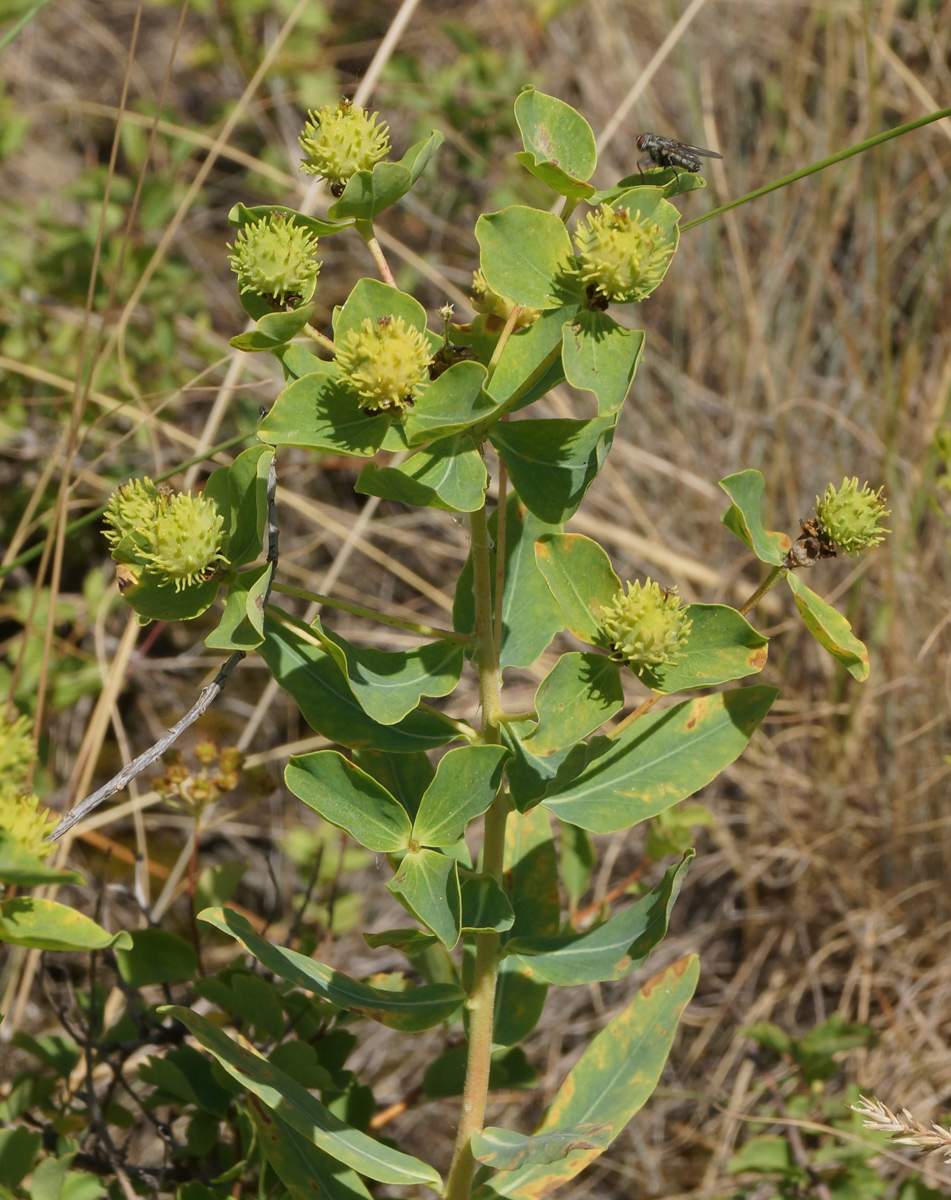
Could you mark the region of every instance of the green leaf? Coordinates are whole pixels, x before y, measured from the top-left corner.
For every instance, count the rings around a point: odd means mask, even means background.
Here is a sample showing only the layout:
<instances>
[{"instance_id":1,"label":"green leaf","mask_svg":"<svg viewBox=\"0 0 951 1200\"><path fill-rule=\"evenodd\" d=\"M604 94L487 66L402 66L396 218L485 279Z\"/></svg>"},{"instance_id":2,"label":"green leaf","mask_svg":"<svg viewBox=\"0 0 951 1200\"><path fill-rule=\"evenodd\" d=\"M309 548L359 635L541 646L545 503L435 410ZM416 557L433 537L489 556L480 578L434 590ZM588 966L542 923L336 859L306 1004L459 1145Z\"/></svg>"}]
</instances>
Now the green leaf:
<instances>
[{"instance_id":1,"label":"green leaf","mask_svg":"<svg viewBox=\"0 0 951 1200\"><path fill-rule=\"evenodd\" d=\"M545 533L538 539L535 549L537 563L559 608L566 627L573 636L589 644L603 647L607 642L602 629L602 610L613 602L622 586L605 551L593 540L578 534Z\"/></svg>"},{"instance_id":2,"label":"green leaf","mask_svg":"<svg viewBox=\"0 0 951 1200\"><path fill-rule=\"evenodd\" d=\"M469 435L458 435L439 439L399 466L381 467L373 462L366 464L354 486L358 493L377 496L417 507L431 507L453 512L472 512L482 507L488 482L488 475L481 455Z\"/></svg>"},{"instance_id":3,"label":"green leaf","mask_svg":"<svg viewBox=\"0 0 951 1200\"><path fill-rule=\"evenodd\" d=\"M642 330L630 330L619 325L605 312L583 310L574 320L564 324L562 360L567 381L576 388L593 392L597 398L599 416L606 416L619 411L628 393L643 350L645 335Z\"/></svg>"},{"instance_id":4,"label":"green leaf","mask_svg":"<svg viewBox=\"0 0 951 1200\"><path fill-rule=\"evenodd\" d=\"M28 1172L32 1169L43 1143L43 1133L30 1130L23 1126L17 1126L11 1129L0 1129L0 1185L10 1188L16 1188Z\"/></svg>"},{"instance_id":5,"label":"green leaf","mask_svg":"<svg viewBox=\"0 0 951 1200\"><path fill-rule=\"evenodd\" d=\"M360 332L363 321L368 318L375 325L378 318L387 316L402 317L407 326L425 333L427 320L425 309L414 297L380 281L369 277L364 277L357 282L343 306L335 311L333 321L334 341L342 340L351 332Z\"/></svg>"},{"instance_id":6,"label":"green leaf","mask_svg":"<svg viewBox=\"0 0 951 1200\"><path fill-rule=\"evenodd\" d=\"M796 605L806 627L820 645L834 657L858 682L864 682L868 677L870 671L868 650L864 644L853 635L850 624L846 618L807 587L794 571L786 571L785 578L793 594Z\"/></svg>"},{"instance_id":7,"label":"green leaf","mask_svg":"<svg viewBox=\"0 0 951 1200\"><path fill-rule=\"evenodd\" d=\"M290 791L332 824L345 830L361 844L372 851L386 853L398 851L408 846L412 827L409 817L397 800L373 778L335 751L325 750L301 756L292 756L285 771L285 781Z\"/></svg>"},{"instance_id":8,"label":"green leaf","mask_svg":"<svg viewBox=\"0 0 951 1200\"><path fill-rule=\"evenodd\" d=\"M206 497L214 500L223 517L224 552L232 569L236 569L258 558L262 552L264 532L268 516L267 485L269 471L274 459L274 449L265 445L255 445L241 453L229 467L216 469L208 479L204 493Z\"/></svg>"},{"instance_id":9,"label":"green leaf","mask_svg":"<svg viewBox=\"0 0 951 1200\"><path fill-rule=\"evenodd\" d=\"M561 910L557 861L549 817L541 808L527 813L510 815L506 827L505 868L509 896L516 919L507 937L524 936L553 936L559 931ZM493 1039L496 1045L510 1046L523 1040L541 1018L547 993L547 985L541 982L516 957L502 959L496 993Z\"/></svg>"},{"instance_id":10,"label":"green leaf","mask_svg":"<svg viewBox=\"0 0 951 1200\"><path fill-rule=\"evenodd\" d=\"M781 566L790 545L789 537L783 534L767 532L763 527L760 511L765 484L762 474L755 470L746 470L720 480L719 485L731 499L731 506L721 518L722 523L754 552L761 561L776 566Z\"/></svg>"},{"instance_id":11,"label":"green leaf","mask_svg":"<svg viewBox=\"0 0 951 1200\"><path fill-rule=\"evenodd\" d=\"M533 664L562 627L561 613L535 563L534 544L536 539L551 529L525 509L514 493L509 496L506 508L505 543L505 562L502 609L502 635L500 665L504 667L527 667ZM471 633L474 628L474 611L472 561L470 556L458 578L453 608L453 628L459 632ZM492 545L490 552L490 585L494 599L496 580L496 549L498 542L498 508L489 519L489 529Z\"/></svg>"},{"instance_id":12,"label":"green leaf","mask_svg":"<svg viewBox=\"0 0 951 1200\"><path fill-rule=\"evenodd\" d=\"M513 937L505 944L504 953L516 956L539 979L550 984L572 986L584 983L613 981L624 978L645 962L654 948L666 935L670 912L679 893L690 861L695 854L691 849L680 863L668 868L659 884L643 898L602 924L584 933L551 937Z\"/></svg>"},{"instance_id":13,"label":"green leaf","mask_svg":"<svg viewBox=\"0 0 951 1200\"><path fill-rule=\"evenodd\" d=\"M297 336L313 316L316 306L313 301L287 311L271 311L258 319L254 330L243 333L230 339L230 345L245 352L256 352L269 351L287 343Z\"/></svg>"},{"instance_id":14,"label":"green leaf","mask_svg":"<svg viewBox=\"0 0 951 1200\"><path fill-rule=\"evenodd\" d=\"M434 779L423 797L413 826L412 840L420 845L434 847L450 847L463 838L469 822L486 811L495 797L501 785L504 761L509 753L504 746L464 746L447 752L439 761Z\"/></svg>"},{"instance_id":15,"label":"green leaf","mask_svg":"<svg viewBox=\"0 0 951 1200\"><path fill-rule=\"evenodd\" d=\"M231 1075L275 1112L277 1116L334 1159L380 1182L409 1185L420 1183L438 1187L441 1182L437 1172L415 1158L385 1146L336 1118L305 1088L249 1047L242 1046L232 1040L215 1024L188 1008L170 1005L159 1008L160 1013L180 1021L196 1039Z\"/></svg>"},{"instance_id":16,"label":"green leaf","mask_svg":"<svg viewBox=\"0 0 951 1200\"><path fill-rule=\"evenodd\" d=\"M273 945L256 934L248 921L232 909L209 909L198 915L199 919L232 936L270 972L332 1004L401 1031L414 1032L433 1027L453 1014L465 998L465 993L455 985L445 984L426 985L403 992L385 991L354 980L296 951Z\"/></svg>"},{"instance_id":17,"label":"green leaf","mask_svg":"<svg viewBox=\"0 0 951 1200\"><path fill-rule=\"evenodd\" d=\"M624 705L624 697L619 667L603 654L588 652L570 652L561 656L552 670L539 687L535 696L535 707L538 723L534 731L521 742L526 753L538 756L544 756L579 741L598 728Z\"/></svg>"},{"instance_id":18,"label":"green leaf","mask_svg":"<svg viewBox=\"0 0 951 1200\"><path fill-rule=\"evenodd\" d=\"M447 723L425 713L413 712L395 724L382 725L367 715L355 698L346 678L328 652L310 642L314 635L305 625L285 616L281 624L268 617L265 622L265 640L259 652L282 687L295 699L306 721L318 732L341 745L402 753L431 749L453 740L460 735Z\"/></svg>"},{"instance_id":19,"label":"green leaf","mask_svg":"<svg viewBox=\"0 0 951 1200\"><path fill-rule=\"evenodd\" d=\"M422 796L434 778L435 769L428 755L423 752L409 753L386 753L368 750L356 750L352 757L355 763L385 787L391 796L395 797L406 811L411 820L415 819Z\"/></svg>"},{"instance_id":20,"label":"green leaf","mask_svg":"<svg viewBox=\"0 0 951 1200\"><path fill-rule=\"evenodd\" d=\"M386 947L398 950L410 957L421 953L440 941L435 935L424 933L416 928L390 930L375 934L364 933L363 937L369 947L373 949Z\"/></svg>"},{"instance_id":21,"label":"green leaf","mask_svg":"<svg viewBox=\"0 0 951 1200\"><path fill-rule=\"evenodd\" d=\"M490 289L516 304L540 309L557 308L563 301L556 281L571 254L571 245L565 226L556 215L536 209L515 205L494 213L481 215L477 220L475 232L481 251L481 268Z\"/></svg>"},{"instance_id":22,"label":"green leaf","mask_svg":"<svg viewBox=\"0 0 951 1200\"><path fill-rule=\"evenodd\" d=\"M595 138L586 120L575 110L561 100L526 87L515 100L515 114L525 149L514 156L530 172L559 194L579 198L591 196L595 189L586 182L594 171L597 161Z\"/></svg>"},{"instance_id":23,"label":"green leaf","mask_svg":"<svg viewBox=\"0 0 951 1200\"><path fill-rule=\"evenodd\" d=\"M83 950L126 949L132 945L130 934L124 931L111 935L90 918L70 907L50 900L31 897L18 897L0 901L0 941L35 949L66 952Z\"/></svg>"},{"instance_id":24,"label":"green leaf","mask_svg":"<svg viewBox=\"0 0 951 1200\"><path fill-rule=\"evenodd\" d=\"M60 870L48 866L40 859L28 851L8 830L0 828L0 884L15 885L21 887L34 887L50 883L57 884L83 884L84 878L79 872L70 870Z\"/></svg>"},{"instance_id":25,"label":"green leaf","mask_svg":"<svg viewBox=\"0 0 951 1200\"><path fill-rule=\"evenodd\" d=\"M509 720L501 727L502 742L511 750L513 757L507 765L506 772L507 785L517 808L521 812L527 812L538 803L554 778L562 762L569 753L570 746L543 756L538 756L528 753L524 744L537 725L529 720L513 721Z\"/></svg>"},{"instance_id":26,"label":"green leaf","mask_svg":"<svg viewBox=\"0 0 951 1200\"><path fill-rule=\"evenodd\" d=\"M251 1099L247 1109L260 1146L268 1163L285 1187L292 1200L314 1200L319 1197L323 1200L372 1200L371 1195L358 1176L313 1144L310 1139L279 1118L274 1111Z\"/></svg>"},{"instance_id":27,"label":"green leaf","mask_svg":"<svg viewBox=\"0 0 951 1200\"><path fill-rule=\"evenodd\" d=\"M443 140L443 133L434 130L428 138L410 147L399 162L378 162L369 170L358 171L349 179L341 197L327 209L327 216L336 220L351 218L368 222L393 204L409 191L429 162L433 159Z\"/></svg>"},{"instance_id":28,"label":"green leaf","mask_svg":"<svg viewBox=\"0 0 951 1200\"><path fill-rule=\"evenodd\" d=\"M385 886L410 913L430 929L448 949L452 949L459 938L461 927L461 899L457 860L429 848L405 854L394 878Z\"/></svg>"},{"instance_id":29,"label":"green leaf","mask_svg":"<svg viewBox=\"0 0 951 1200\"><path fill-rule=\"evenodd\" d=\"M471 1142L472 1153L476 1160L498 1171L509 1171L528 1164L547 1164L563 1159L570 1153L580 1150L604 1150L611 1140L612 1130L610 1123L596 1123L590 1122L572 1129L557 1129L529 1137L512 1130L488 1127L473 1135Z\"/></svg>"},{"instance_id":30,"label":"green leaf","mask_svg":"<svg viewBox=\"0 0 951 1200\"><path fill-rule=\"evenodd\" d=\"M538 519L549 524L561 524L573 515L581 503L588 488L602 468L613 440L617 419L615 415L587 420L561 419L527 419L496 424L490 435L490 441L505 464L521 500Z\"/></svg>"},{"instance_id":31,"label":"green leaf","mask_svg":"<svg viewBox=\"0 0 951 1200\"><path fill-rule=\"evenodd\" d=\"M463 930L480 932L485 931L503 932L509 930L514 922L514 912L507 896L498 883L490 876L482 876L461 872L461 901L462 909L461 926Z\"/></svg>"},{"instance_id":32,"label":"green leaf","mask_svg":"<svg viewBox=\"0 0 951 1200\"><path fill-rule=\"evenodd\" d=\"M663 664L643 673L640 679L649 686L664 693L713 686L760 672L766 664L768 639L759 633L732 607L721 605L692 604L685 607L687 615L693 622L687 643L673 664Z\"/></svg>"},{"instance_id":33,"label":"green leaf","mask_svg":"<svg viewBox=\"0 0 951 1200\"><path fill-rule=\"evenodd\" d=\"M157 984L167 984L187 982L195 978L198 971L198 956L193 945L177 934L158 928L145 928L130 932L131 945L126 949L116 948L115 955L119 974L126 986L136 988Z\"/></svg>"},{"instance_id":34,"label":"green leaf","mask_svg":"<svg viewBox=\"0 0 951 1200\"><path fill-rule=\"evenodd\" d=\"M341 653L334 655L336 663L344 672L354 697L370 718L384 725L394 725L414 709L422 696L441 697L453 692L461 674L464 657L464 647L457 642L437 640L410 650L392 651L357 647L335 632L314 624L316 632Z\"/></svg>"},{"instance_id":35,"label":"green leaf","mask_svg":"<svg viewBox=\"0 0 951 1200\"><path fill-rule=\"evenodd\" d=\"M755 686L709 695L659 711L648 712L614 738L598 738L581 749L576 758L569 756L541 804L560 818L599 834L628 828L670 807L705 786L740 755L778 693L776 688Z\"/></svg>"},{"instance_id":36,"label":"green leaf","mask_svg":"<svg viewBox=\"0 0 951 1200\"><path fill-rule=\"evenodd\" d=\"M423 391L414 406L406 412L403 422L407 443L412 446L461 432L490 418L496 413L498 406L494 399L483 390L487 373L484 364L464 359L446 370Z\"/></svg>"},{"instance_id":37,"label":"green leaf","mask_svg":"<svg viewBox=\"0 0 951 1200\"><path fill-rule=\"evenodd\" d=\"M205 639L205 644L209 649L228 650L241 649L247 651L257 648L263 641L263 603L266 592L271 566L266 563L240 573L229 583L224 610L218 625Z\"/></svg>"},{"instance_id":38,"label":"green leaf","mask_svg":"<svg viewBox=\"0 0 951 1200\"><path fill-rule=\"evenodd\" d=\"M597 861L591 836L587 831L567 822L562 822L560 828L560 869L561 877L573 912L587 891L592 874Z\"/></svg>"},{"instance_id":39,"label":"green leaf","mask_svg":"<svg viewBox=\"0 0 951 1200\"><path fill-rule=\"evenodd\" d=\"M328 221L301 213L281 205L272 204L249 207L240 202L233 206L228 215L228 221L231 226L239 229L263 220L273 211L286 216L289 222L304 229L318 237L332 234L349 227L353 223L349 221L342 223Z\"/></svg>"},{"instance_id":40,"label":"green leaf","mask_svg":"<svg viewBox=\"0 0 951 1200\"><path fill-rule=\"evenodd\" d=\"M493 398L508 411L516 411L530 404L564 381L565 377L561 358L563 328L578 312L579 304L566 304L556 309L542 312L530 326L512 334L506 344L487 389Z\"/></svg>"},{"instance_id":41,"label":"green leaf","mask_svg":"<svg viewBox=\"0 0 951 1200\"><path fill-rule=\"evenodd\" d=\"M316 368L289 385L278 397L271 409L258 426L258 438L272 445L287 445L311 449L319 449L350 457L370 457L380 449L391 421L389 416L368 414L360 408L356 394L342 382L336 364L315 360Z\"/></svg>"},{"instance_id":42,"label":"green leaf","mask_svg":"<svg viewBox=\"0 0 951 1200\"><path fill-rule=\"evenodd\" d=\"M681 1014L695 991L699 970L696 956L689 956L647 981L633 1000L591 1043L563 1083L535 1136L587 1124L610 1123L612 1141L653 1093L669 1053ZM494 1178L475 1192L472 1200L494 1200L502 1196L518 1200L541 1200L556 1188L569 1181L602 1152L599 1148L575 1151L556 1163L527 1165Z\"/></svg>"}]
</instances>

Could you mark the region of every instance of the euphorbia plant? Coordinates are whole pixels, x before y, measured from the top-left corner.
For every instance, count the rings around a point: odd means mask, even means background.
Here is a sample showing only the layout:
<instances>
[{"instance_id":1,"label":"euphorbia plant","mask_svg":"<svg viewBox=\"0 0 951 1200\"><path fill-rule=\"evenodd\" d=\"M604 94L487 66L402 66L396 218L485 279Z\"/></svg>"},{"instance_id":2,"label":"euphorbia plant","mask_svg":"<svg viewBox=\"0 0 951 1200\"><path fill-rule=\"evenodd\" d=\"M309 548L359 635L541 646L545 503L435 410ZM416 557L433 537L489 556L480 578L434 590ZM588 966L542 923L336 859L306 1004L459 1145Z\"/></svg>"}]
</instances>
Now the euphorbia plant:
<instances>
[{"instance_id":1,"label":"euphorbia plant","mask_svg":"<svg viewBox=\"0 0 951 1200\"><path fill-rule=\"evenodd\" d=\"M186 1006L165 1007L240 1085L235 1099L273 1170L292 1194L367 1196L361 1176L388 1184L425 1185L448 1199L546 1196L598 1156L652 1093L699 975L693 955L663 970L593 1039L532 1135L483 1127L492 1071L516 1068L515 1048L537 1026L549 988L620 980L641 966L662 938L693 852L688 849L637 902L579 930L562 921L562 892L574 911L591 871L591 835L623 830L663 814L710 782L743 751L777 693L757 683L719 689L763 670L768 642L734 607L689 603L651 580L622 582L598 543L564 530L605 461L643 349L644 333L618 324L609 308L643 300L662 282L679 242L677 196L702 186L702 179L669 169L638 173L600 191L588 182L596 166L594 138L585 120L566 104L526 88L514 106L525 146L517 160L561 198L561 212L516 205L478 218L477 319L463 327L395 288L372 222L410 189L439 146L438 133L389 163L386 128L346 102L314 112L301 139L307 170L328 177L335 200L323 220L276 206L233 209L233 264L252 329L232 340L242 350L274 353L288 384L257 428L258 444L212 475L200 499L169 495L145 480L123 489L108 510L109 538L123 571L124 595L144 619L184 619L206 610L226 585L224 614L207 645L236 654L257 650L312 727L342 748L292 757L284 778L293 795L392 866L388 889L413 924L367 936L369 945L400 950L408 959L407 975L367 984L261 935L234 909L206 908L199 920L234 939L276 979L284 1010L302 992L315 997L312 1044L361 1017L410 1034L443 1023L464 1031L467 1049L461 1083L452 1083L459 1058L451 1050L428 1071L429 1094L462 1093L455 1148L448 1174L377 1140L339 1104L340 1081L302 1075L291 1054L263 1053ZM273 525L273 456L282 445L365 459L357 492L468 516L471 552L456 587L452 629L435 629L360 608L358 616L416 631L419 648L390 652L358 646L316 619L307 625L276 603L277 594L309 595L281 582ZM843 618L801 582L800 572L840 546L851 554L878 540L882 498L852 481L827 492L798 542L763 528L761 475L745 470L721 482L730 502L723 521L771 571L751 601L785 578L809 630L858 680L868 674L867 654ZM312 325L320 240L353 230L366 240L384 280L361 279L325 330ZM587 648L563 652L538 688L532 712L512 712L505 702L503 670L529 667L566 630ZM572 420L535 417L529 407L565 380L588 400L588 414ZM479 674L479 718L454 712L452 694L466 666ZM628 670L648 689L646 700L619 721ZM239 1013L238 994L202 982L201 994ZM486 504L490 469L498 479L498 504ZM267 525L272 526L266 561L256 562Z\"/></svg>"}]
</instances>

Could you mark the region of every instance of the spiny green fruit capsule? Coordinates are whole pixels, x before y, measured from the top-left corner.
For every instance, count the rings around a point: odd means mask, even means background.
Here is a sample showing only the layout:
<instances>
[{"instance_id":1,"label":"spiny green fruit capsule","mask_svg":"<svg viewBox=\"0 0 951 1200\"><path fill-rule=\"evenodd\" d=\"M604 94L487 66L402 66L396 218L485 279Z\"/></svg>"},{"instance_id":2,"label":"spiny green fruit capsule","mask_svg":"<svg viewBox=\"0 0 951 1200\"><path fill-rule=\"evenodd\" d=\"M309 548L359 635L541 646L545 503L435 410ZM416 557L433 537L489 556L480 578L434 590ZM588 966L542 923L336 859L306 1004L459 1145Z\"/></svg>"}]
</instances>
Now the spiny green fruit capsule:
<instances>
[{"instance_id":1,"label":"spiny green fruit capsule","mask_svg":"<svg viewBox=\"0 0 951 1200\"><path fill-rule=\"evenodd\" d=\"M318 240L310 231L296 224L283 213L272 212L264 219L243 227L228 248L234 251L230 258L231 268L237 275L240 294L250 292L263 296L277 306L283 306L291 299L299 304L308 301L313 294L321 263L315 260Z\"/></svg>"},{"instance_id":2,"label":"spiny green fruit capsule","mask_svg":"<svg viewBox=\"0 0 951 1200\"><path fill-rule=\"evenodd\" d=\"M309 119L298 140L305 153L300 169L308 174L324 177L329 182L332 195L341 196L348 180L358 171L369 170L389 152L390 146L387 124L377 122L378 113L371 114L344 98L336 105L327 105L308 113Z\"/></svg>"},{"instance_id":3,"label":"spiny green fruit capsule","mask_svg":"<svg viewBox=\"0 0 951 1200\"><path fill-rule=\"evenodd\" d=\"M350 330L336 350L336 361L346 380L358 394L360 407L371 413L392 409L397 416L411 403L415 392L429 380L429 365L432 359L429 342L424 333L412 326L407 326L402 316L381 316L374 321L368 317L363 319L359 330Z\"/></svg>"},{"instance_id":4,"label":"spiny green fruit capsule","mask_svg":"<svg viewBox=\"0 0 951 1200\"><path fill-rule=\"evenodd\" d=\"M486 327L492 331L501 330L507 322L514 307L513 303L492 290L489 286L481 270L476 270L474 274L471 288L473 305L478 312L486 315L490 320ZM534 324L541 312L539 308L523 307L516 318L513 330L519 330Z\"/></svg>"},{"instance_id":5,"label":"spiny green fruit capsule","mask_svg":"<svg viewBox=\"0 0 951 1200\"><path fill-rule=\"evenodd\" d=\"M644 584L627 582L627 594L622 587L612 604L602 611L601 623L611 649L611 658L619 662L626 662L636 674L640 675L645 671L660 665L674 663L685 648L692 624L675 589L664 589L648 578Z\"/></svg>"},{"instance_id":6,"label":"spiny green fruit capsule","mask_svg":"<svg viewBox=\"0 0 951 1200\"><path fill-rule=\"evenodd\" d=\"M879 523L891 513L885 506L882 487L874 493L866 483L860 490L857 477L845 477L840 488L829 485L821 498L817 497L816 513L826 536L849 556L855 556L863 550L879 544L889 530Z\"/></svg>"},{"instance_id":7,"label":"spiny green fruit capsule","mask_svg":"<svg viewBox=\"0 0 951 1200\"><path fill-rule=\"evenodd\" d=\"M173 583L176 591L204 581L216 565L228 563L221 551L223 519L212 499L158 488L147 477L121 486L111 499L104 515L108 527L102 531L112 547L115 562L154 572L161 584Z\"/></svg>"},{"instance_id":8,"label":"spiny green fruit capsule","mask_svg":"<svg viewBox=\"0 0 951 1200\"><path fill-rule=\"evenodd\" d=\"M599 211L590 213L576 228L573 235L578 252L572 272L597 296L609 301L631 302L643 300L659 285L669 265L677 244L676 232L665 233L657 223L642 220L639 209L632 215L629 209L602 204Z\"/></svg>"}]
</instances>

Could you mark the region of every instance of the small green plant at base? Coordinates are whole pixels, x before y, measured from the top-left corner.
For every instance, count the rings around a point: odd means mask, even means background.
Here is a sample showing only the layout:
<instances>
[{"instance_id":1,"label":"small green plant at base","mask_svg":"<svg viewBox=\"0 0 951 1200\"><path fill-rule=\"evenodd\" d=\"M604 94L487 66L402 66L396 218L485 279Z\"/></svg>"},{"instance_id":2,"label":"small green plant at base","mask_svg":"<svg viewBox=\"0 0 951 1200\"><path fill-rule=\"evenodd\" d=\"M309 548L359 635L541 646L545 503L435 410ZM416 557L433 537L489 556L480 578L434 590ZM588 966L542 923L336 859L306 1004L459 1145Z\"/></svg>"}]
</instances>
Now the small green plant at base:
<instances>
[{"instance_id":1,"label":"small green plant at base","mask_svg":"<svg viewBox=\"0 0 951 1200\"><path fill-rule=\"evenodd\" d=\"M531 1086L535 1075L520 1045L538 1024L549 988L624 980L659 946L693 854L684 831L705 818L698 806L674 811L739 757L771 707L778 689L754 683L715 690L762 672L769 643L743 616L768 589L785 579L808 630L859 681L868 675L868 654L843 617L801 582L800 573L837 549L817 515L796 542L762 526L763 476L744 470L720 482L730 503L723 522L771 572L741 612L724 604L687 604L649 580L624 586L597 542L564 529L606 461L646 338L608 315L610 304L641 301L661 283L679 244L677 196L703 186L699 177L660 168L595 189L595 139L586 121L565 103L527 88L516 100L521 165L561 200L561 214L517 204L478 218L482 312L466 327L444 316L437 334L417 299L395 288L373 221L413 187L441 143L436 133L389 163L386 128L350 104L315 114L301 138L309 170L328 178L335 201L321 220L275 206L232 210L240 301L255 325L231 344L279 358L287 384L257 428L258 443L210 476L200 502L132 483L110 510L110 539L126 584L124 596L143 621L194 618L227 589L221 620L206 644L237 659L256 651L313 729L338 747L290 757L284 781L304 804L393 868L387 888L413 924L367 935L368 946L403 952L407 970L358 980L263 932L227 901L234 879L209 880L195 945L157 928L121 935L109 947L125 989L181 988L174 1004L151 1001L136 1011L138 1044L177 1041L138 1072L155 1106L168 1105L189 1121L171 1159L187 1163L215 1150L214 1166L182 1190L183 1200L225 1196L236 1178L254 1175L261 1195L367 1197L365 1178L458 1200L545 1197L599 1157L654 1091L700 971L693 954L657 972L591 1041L531 1134L484 1126L491 1086ZM277 550L274 457L281 446L365 460L356 492L466 517L471 551L457 582L451 630L397 619L281 583ZM364 1020L409 1034L444 1025L456 1042L429 1067L423 1095L463 1097L448 1173L372 1135L373 1093L344 1066ZM639 899L580 930L563 926L560 885L574 911L591 875L592 837L654 820L653 850L678 857ZM354 232L366 241L383 279L360 279L326 330L312 325L315 240ZM404 652L362 647L318 619L306 624L275 602L283 592L417 633L422 644ZM506 708L502 671L530 667L564 630L587 648L560 654L526 714ZM883 507L876 493L852 529L847 505L824 500L850 553L875 542ZM574 420L531 416L524 411L565 380L590 398L591 415ZM451 697L468 663L479 677L480 720L474 725L451 712ZM198 956L210 940L241 947L241 961L197 979ZM649 697L620 721L627 671L649 688ZM491 513L486 501L490 466L498 476L499 502ZM63 819L66 829L103 797L99 792ZM221 1011L214 1020L195 1009L198 996ZM379 450L400 455L381 467Z\"/></svg>"}]
</instances>

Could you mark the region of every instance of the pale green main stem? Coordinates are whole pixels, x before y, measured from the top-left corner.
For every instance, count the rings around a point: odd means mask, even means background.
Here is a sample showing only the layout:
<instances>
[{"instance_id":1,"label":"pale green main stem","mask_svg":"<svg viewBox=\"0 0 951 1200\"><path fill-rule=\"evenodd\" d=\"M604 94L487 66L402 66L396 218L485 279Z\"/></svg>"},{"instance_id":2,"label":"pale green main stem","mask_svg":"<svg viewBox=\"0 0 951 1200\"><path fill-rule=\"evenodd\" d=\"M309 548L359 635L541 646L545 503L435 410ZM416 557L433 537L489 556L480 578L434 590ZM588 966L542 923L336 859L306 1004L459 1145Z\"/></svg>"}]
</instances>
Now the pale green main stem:
<instances>
[{"instance_id":1,"label":"pale green main stem","mask_svg":"<svg viewBox=\"0 0 951 1200\"><path fill-rule=\"evenodd\" d=\"M470 1143L473 1134L482 1131L490 1072L494 1009L501 943L498 933L477 933L473 981L467 1002L469 1022L467 1071L455 1149L445 1192L446 1200L469 1200L475 1165ZM471 514L470 520L475 618L475 657L479 672L483 742L496 745L500 740L498 720L501 712L499 656L493 629L493 609L491 593L490 545L485 508ZM485 817L482 871L501 883L504 862L505 830L509 802L504 791L500 791Z\"/></svg>"}]
</instances>

